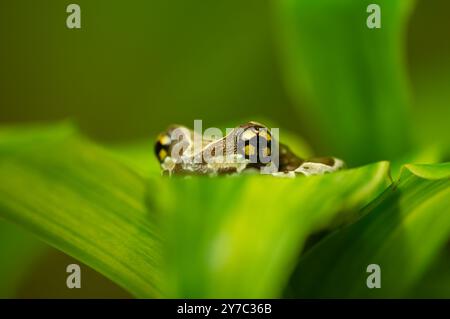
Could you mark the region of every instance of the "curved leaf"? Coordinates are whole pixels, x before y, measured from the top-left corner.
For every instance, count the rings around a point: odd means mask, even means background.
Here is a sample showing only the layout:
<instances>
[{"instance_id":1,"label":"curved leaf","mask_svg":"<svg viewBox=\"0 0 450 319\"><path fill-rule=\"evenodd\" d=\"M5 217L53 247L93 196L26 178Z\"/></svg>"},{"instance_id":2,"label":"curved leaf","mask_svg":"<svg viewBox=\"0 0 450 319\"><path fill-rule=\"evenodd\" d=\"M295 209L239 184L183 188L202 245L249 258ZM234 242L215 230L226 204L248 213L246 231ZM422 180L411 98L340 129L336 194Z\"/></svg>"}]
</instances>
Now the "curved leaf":
<instances>
[{"instance_id":1,"label":"curved leaf","mask_svg":"<svg viewBox=\"0 0 450 319\"><path fill-rule=\"evenodd\" d=\"M63 126L20 135L20 144L15 137L13 143L3 142L4 148L0 148L0 177L3 182L0 186L0 214L8 219L16 222L57 248L79 259L138 296L145 297L165 296L178 297L272 297L280 296L308 236L321 230L334 228L357 217L359 209L378 195L390 182L388 175L389 163L383 162L323 176L278 179L271 176L249 175L219 178L193 177L188 179L151 177L144 167L146 153L139 150L138 160L106 151L79 137Z\"/></svg>"},{"instance_id":2,"label":"curved leaf","mask_svg":"<svg viewBox=\"0 0 450 319\"><path fill-rule=\"evenodd\" d=\"M406 297L417 292L414 288L432 265L441 270L438 277L434 272L434 277L447 278L450 273L449 269L441 267L435 262L450 238L450 163L430 165L405 165L399 181L390 187L362 212L366 215L361 220L325 239L304 256L291 281L291 294L302 297ZM369 275L365 270L369 264L378 264L381 268L381 289L367 289L366 279ZM450 296L447 289L447 294L439 297Z\"/></svg>"},{"instance_id":3,"label":"curved leaf","mask_svg":"<svg viewBox=\"0 0 450 319\"><path fill-rule=\"evenodd\" d=\"M222 178L165 179L159 190L157 205L165 212L165 223L167 268L168 295L185 298L228 298L258 298L279 296L292 270L308 236L320 230L333 227L355 217L354 213L381 192L389 182L387 162L380 163L327 175L292 179L277 179L271 176L256 175Z\"/></svg>"},{"instance_id":4,"label":"curved leaf","mask_svg":"<svg viewBox=\"0 0 450 319\"><path fill-rule=\"evenodd\" d=\"M381 29L369 29L365 23L369 15L366 10L373 1L365 0L274 0L282 37L280 43L284 57L287 88L295 102L302 119L306 117L309 121L303 124L309 128L311 136L316 137L316 143L327 141L321 146L336 156L349 159L351 165L366 163L379 159L396 158L409 149L410 130L407 111L409 102L404 52L406 23L414 1L406 0L382 0L375 2L381 6Z\"/></svg>"},{"instance_id":5,"label":"curved leaf","mask_svg":"<svg viewBox=\"0 0 450 319\"><path fill-rule=\"evenodd\" d=\"M0 299L7 298L13 298L17 292L17 288L23 283L24 277L32 267L34 262L40 258L48 250L48 246L27 233L18 228L18 227L0 219L0 256L1 260L0 267Z\"/></svg>"},{"instance_id":6,"label":"curved leaf","mask_svg":"<svg viewBox=\"0 0 450 319\"><path fill-rule=\"evenodd\" d=\"M3 141L0 146L0 215L15 222L34 233L53 246L82 261L138 296L160 296L160 237L145 204L147 181L118 161L107 152L70 132L75 131L65 126L47 129L39 129L21 134L13 134L13 141L8 143L9 135L3 134Z\"/></svg>"}]
</instances>

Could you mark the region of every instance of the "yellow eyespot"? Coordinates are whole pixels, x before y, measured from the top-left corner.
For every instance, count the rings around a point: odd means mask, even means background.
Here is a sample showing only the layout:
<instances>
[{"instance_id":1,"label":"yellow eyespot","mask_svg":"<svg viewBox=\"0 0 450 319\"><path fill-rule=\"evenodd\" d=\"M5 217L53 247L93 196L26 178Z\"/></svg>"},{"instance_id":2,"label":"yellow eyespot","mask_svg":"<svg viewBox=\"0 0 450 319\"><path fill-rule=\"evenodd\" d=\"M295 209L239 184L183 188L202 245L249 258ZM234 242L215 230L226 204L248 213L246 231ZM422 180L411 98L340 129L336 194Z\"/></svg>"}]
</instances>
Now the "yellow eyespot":
<instances>
[{"instance_id":1,"label":"yellow eyespot","mask_svg":"<svg viewBox=\"0 0 450 319\"><path fill-rule=\"evenodd\" d=\"M270 156L271 154L271 149L269 147L265 147L267 148L264 148L263 152L263 156Z\"/></svg>"},{"instance_id":2,"label":"yellow eyespot","mask_svg":"<svg viewBox=\"0 0 450 319\"><path fill-rule=\"evenodd\" d=\"M245 145L245 155L248 156L253 156L255 153L255 147L253 145L249 144L247 145Z\"/></svg>"},{"instance_id":3,"label":"yellow eyespot","mask_svg":"<svg viewBox=\"0 0 450 319\"><path fill-rule=\"evenodd\" d=\"M160 161L163 161L167 156L168 155L166 150L165 149L161 149L159 152L158 156L159 156Z\"/></svg>"},{"instance_id":4,"label":"yellow eyespot","mask_svg":"<svg viewBox=\"0 0 450 319\"><path fill-rule=\"evenodd\" d=\"M158 139L160 144L166 146L170 145L171 141L170 137L166 134L161 134Z\"/></svg>"},{"instance_id":5,"label":"yellow eyespot","mask_svg":"<svg viewBox=\"0 0 450 319\"><path fill-rule=\"evenodd\" d=\"M259 131L259 136L266 139L268 143L269 142L271 141L271 136L267 129L263 129Z\"/></svg>"}]
</instances>

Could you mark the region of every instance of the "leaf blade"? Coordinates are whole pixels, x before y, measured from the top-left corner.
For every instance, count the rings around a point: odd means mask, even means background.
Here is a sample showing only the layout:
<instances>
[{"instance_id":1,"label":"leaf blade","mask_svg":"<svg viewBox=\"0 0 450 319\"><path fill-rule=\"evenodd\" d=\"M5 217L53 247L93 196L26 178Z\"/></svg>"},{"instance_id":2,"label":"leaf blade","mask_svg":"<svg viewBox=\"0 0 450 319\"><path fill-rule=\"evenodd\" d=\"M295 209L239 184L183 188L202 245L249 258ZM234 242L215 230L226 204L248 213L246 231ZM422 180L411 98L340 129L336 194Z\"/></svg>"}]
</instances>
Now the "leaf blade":
<instances>
[{"instance_id":1,"label":"leaf blade","mask_svg":"<svg viewBox=\"0 0 450 319\"><path fill-rule=\"evenodd\" d=\"M293 100L301 118L308 118L308 122L303 124L307 127L310 135L316 137L316 143L325 151L331 152L336 156L349 159L351 165L358 165L383 159L394 159L410 149L410 132L408 112L409 103L409 92L404 50L406 23L414 2L401 0L385 0L377 2L381 8L382 27L378 29L369 29L366 25L366 20L369 15L365 10L372 1L291 0L273 1L281 36L280 47L285 63L286 86Z\"/></svg>"},{"instance_id":2,"label":"leaf blade","mask_svg":"<svg viewBox=\"0 0 450 319\"><path fill-rule=\"evenodd\" d=\"M168 195L173 201L171 206L166 208L166 227L164 232L167 236L167 274L169 282L169 295L181 298L270 298L279 296L299 255L307 237L317 231L330 227L335 227L337 218L345 215L349 220L351 215L382 191L390 182L388 175L388 163L383 162L372 165L322 176L288 179L275 179L271 176L242 176L234 178L216 179L200 178L167 180L164 187L170 190ZM344 212L350 214L338 214Z\"/></svg>"},{"instance_id":3,"label":"leaf blade","mask_svg":"<svg viewBox=\"0 0 450 319\"><path fill-rule=\"evenodd\" d=\"M367 297L407 297L415 292L413 288L417 284L443 248L450 237L450 216L449 212L450 202L450 163L430 165L408 165L404 167L399 182L391 186L377 199L364 209L365 217L356 223L337 232L323 241L313 249L302 259L291 281L295 295L299 297L339 298L346 297L356 298ZM382 289L368 289L366 285L366 267L372 263L380 265L382 273ZM316 283L320 277L320 286ZM333 267L326 267L332 263Z\"/></svg>"},{"instance_id":4,"label":"leaf blade","mask_svg":"<svg viewBox=\"0 0 450 319\"><path fill-rule=\"evenodd\" d=\"M161 296L160 277L160 240L159 235L145 204L147 193L147 182L141 176L112 158L109 153L79 137L73 135L60 139L49 139L36 144L3 153L0 158L0 204L2 216L21 225L55 247L75 257L105 275L137 296L152 297Z\"/></svg>"}]
</instances>

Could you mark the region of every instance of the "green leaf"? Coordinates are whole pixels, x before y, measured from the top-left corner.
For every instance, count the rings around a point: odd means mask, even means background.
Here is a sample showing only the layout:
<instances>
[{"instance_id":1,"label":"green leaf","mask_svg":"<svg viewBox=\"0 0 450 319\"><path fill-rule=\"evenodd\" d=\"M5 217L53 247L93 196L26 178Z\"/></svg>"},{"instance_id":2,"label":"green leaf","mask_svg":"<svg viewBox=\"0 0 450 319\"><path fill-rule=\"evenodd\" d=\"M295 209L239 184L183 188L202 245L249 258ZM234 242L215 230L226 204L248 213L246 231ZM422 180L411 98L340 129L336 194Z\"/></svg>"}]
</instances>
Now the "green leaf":
<instances>
[{"instance_id":1,"label":"green leaf","mask_svg":"<svg viewBox=\"0 0 450 319\"><path fill-rule=\"evenodd\" d=\"M161 169L159 163L155 158L154 151L154 140L144 140L136 142L124 144L114 145L109 145L108 149L117 159L133 169L143 177L147 178L151 176L157 176L161 175Z\"/></svg>"},{"instance_id":2,"label":"green leaf","mask_svg":"<svg viewBox=\"0 0 450 319\"><path fill-rule=\"evenodd\" d=\"M153 214L149 212L145 204L148 182L140 175L119 161L110 153L77 136L72 128L63 125L55 127L26 130L8 130L0 135L0 215L17 223L55 247L80 260L108 277L137 296L161 296L160 258L161 248L160 236L153 220Z\"/></svg>"},{"instance_id":3,"label":"green leaf","mask_svg":"<svg viewBox=\"0 0 450 319\"><path fill-rule=\"evenodd\" d=\"M310 134L324 150L342 158L347 158L351 165L360 164L382 159L393 159L409 150L410 140L408 111L409 101L405 62L405 37L407 20L412 8L413 0L382 0L375 2L381 6L381 29L370 29L366 26L367 6L374 2L369 0L276 0L274 2L281 33L280 46L284 57L287 88L295 102L300 116L309 120L303 125L309 128Z\"/></svg>"},{"instance_id":4,"label":"green leaf","mask_svg":"<svg viewBox=\"0 0 450 319\"><path fill-rule=\"evenodd\" d=\"M23 283L24 278L28 272L32 269L33 263L47 251L48 247L35 237L13 225L1 219L0 220L0 255L1 259L0 266L0 299L7 298L14 298L19 286Z\"/></svg>"},{"instance_id":5,"label":"green leaf","mask_svg":"<svg viewBox=\"0 0 450 319\"><path fill-rule=\"evenodd\" d=\"M169 289L167 295L176 297L203 298L216 297L249 298L278 297L285 285L308 236L318 231L334 227L354 218L357 211L384 190L389 181L387 161L371 165L321 176L278 179L271 176L252 175L222 178L164 179L163 183L157 185L158 196L153 204L163 212L164 232L167 241L166 254L166 279Z\"/></svg>"},{"instance_id":6,"label":"green leaf","mask_svg":"<svg viewBox=\"0 0 450 319\"><path fill-rule=\"evenodd\" d=\"M430 165L405 165L399 181L391 186L377 199L363 210L364 217L356 223L345 228L326 238L303 257L291 281L291 294L300 297L314 298L319 297L405 297L413 295L420 295L419 287L438 282L438 278L449 278L450 270L442 265L448 265L448 249L446 245L450 237L450 163ZM381 289L367 289L366 279L369 275L366 271L368 264L378 264L381 268ZM450 297L449 290L441 286L441 291L446 293L442 297ZM441 255L445 248L447 254ZM442 284L450 282L444 280ZM427 281L422 278L432 279Z\"/></svg>"},{"instance_id":7,"label":"green leaf","mask_svg":"<svg viewBox=\"0 0 450 319\"><path fill-rule=\"evenodd\" d=\"M166 179L143 168L149 156L141 146L136 147L139 156L127 155L126 151L107 151L78 136L72 128L63 125L45 129L39 128L0 135L0 179L5 182L0 185L0 214L40 237L50 244L85 263L136 295L142 297L280 297L307 239L318 232L332 229L352 221L359 216L359 210L384 190L390 182L388 175L389 165L384 162L322 176L279 179L271 176L249 175L219 178L196 177Z\"/></svg>"},{"instance_id":8,"label":"green leaf","mask_svg":"<svg viewBox=\"0 0 450 319\"><path fill-rule=\"evenodd\" d=\"M76 130L73 124L69 122L64 122L50 126L42 124L43 125L4 126L0 127L0 154L1 156L9 154L9 153L23 149L31 148L42 143L46 143L52 141L59 141L68 137L74 134Z\"/></svg>"},{"instance_id":9,"label":"green leaf","mask_svg":"<svg viewBox=\"0 0 450 319\"><path fill-rule=\"evenodd\" d=\"M445 148L434 145L419 149L409 153L405 154L391 162L391 175L393 179L397 180L400 176L401 171L404 165L409 163L420 164L432 164L442 162L442 159L445 158Z\"/></svg>"}]
</instances>

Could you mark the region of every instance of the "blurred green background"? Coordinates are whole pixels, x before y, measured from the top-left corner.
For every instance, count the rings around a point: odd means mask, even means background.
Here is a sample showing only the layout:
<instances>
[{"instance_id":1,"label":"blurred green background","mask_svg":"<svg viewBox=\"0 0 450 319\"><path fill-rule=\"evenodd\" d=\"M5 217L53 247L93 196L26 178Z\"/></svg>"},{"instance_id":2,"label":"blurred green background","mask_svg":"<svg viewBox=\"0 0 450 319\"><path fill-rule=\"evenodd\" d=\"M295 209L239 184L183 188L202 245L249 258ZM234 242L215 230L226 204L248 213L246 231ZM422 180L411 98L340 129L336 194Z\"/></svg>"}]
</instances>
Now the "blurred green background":
<instances>
[{"instance_id":1,"label":"blurred green background","mask_svg":"<svg viewBox=\"0 0 450 319\"><path fill-rule=\"evenodd\" d=\"M346 149L335 147L340 141L327 142L323 132L334 129L311 119L307 100L293 96L286 79L289 68L282 42L283 33L276 0L248 0L186 1L180 0L76 1L82 8L82 30L68 30L65 25L67 1L53 0L0 1L0 125L54 121L69 118L77 122L83 132L96 140L111 143L122 143L152 137L172 122L192 126L194 119L204 119L204 127L220 125L246 119L265 118L304 137L317 154L342 156L354 166L386 158L384 153L369 154L372 147L369 134L366 147L369 155L346 159ZM415 149L425 149L436 142L449 147L448 120L450 116L450 22L447 16L450 11L450 2L443 0L417 0L406 31L406 68L410 83L407 119ZM68 297L122 297L128 295L97 273L90 271L92 287L75 291L66 289L63 281L65 265L74 261L67 256L29 237L14 227L2 223L0 237L0 276L9 277L8 289L0 290L0 296L37 297L63 296ZM19 265L7 264L7 253L21 249L31 251ZM352 34L350 29L347 45L352 45ZM384 48L377 46L372 51L383 52ZM363 10L361 14L363 21L367 15ZM399 122L399 135L404 126ZM325 30L333 25L321 25Z\"/></svg>"}]
</instances>

